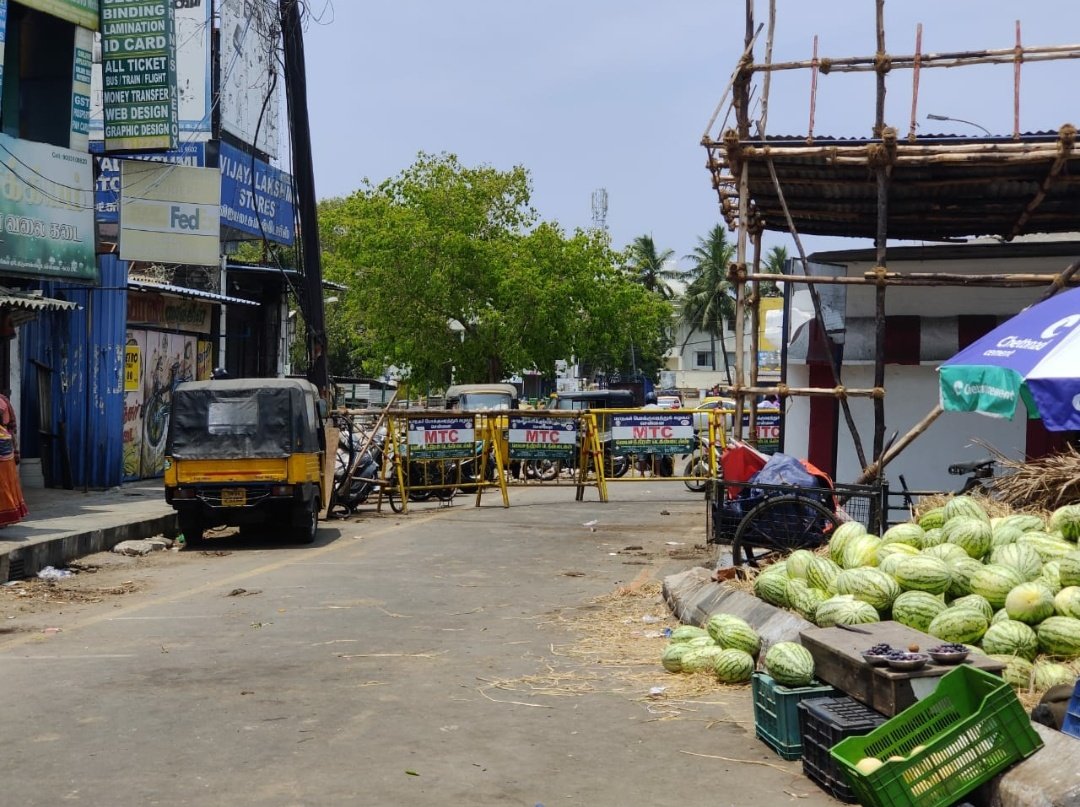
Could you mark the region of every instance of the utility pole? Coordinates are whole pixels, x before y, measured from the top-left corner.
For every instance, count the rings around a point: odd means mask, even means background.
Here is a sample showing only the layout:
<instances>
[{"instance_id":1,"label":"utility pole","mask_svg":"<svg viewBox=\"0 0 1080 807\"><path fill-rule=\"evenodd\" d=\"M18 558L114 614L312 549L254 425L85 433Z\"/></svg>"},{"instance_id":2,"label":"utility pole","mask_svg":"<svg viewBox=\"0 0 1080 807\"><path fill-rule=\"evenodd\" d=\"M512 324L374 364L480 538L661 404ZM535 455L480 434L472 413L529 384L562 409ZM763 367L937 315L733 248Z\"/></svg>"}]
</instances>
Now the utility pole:
<instances>
[{"instance_id":1,"label":"utility pole","mask_svg":"<svg viewBox=\"0 0 1080 807\"><path fill-rule=\"evenodd\" d=\"M329 393L329 379L326 356L326 339L324 305L322 293L322 272L308 110L305 61L300 0L279 0L284 56L284 76L291 141L292 171L296 189L305 302L303 313L307 329L307 338L310 361L309 378L324 396Z\"/></svg>"}]
</instances>

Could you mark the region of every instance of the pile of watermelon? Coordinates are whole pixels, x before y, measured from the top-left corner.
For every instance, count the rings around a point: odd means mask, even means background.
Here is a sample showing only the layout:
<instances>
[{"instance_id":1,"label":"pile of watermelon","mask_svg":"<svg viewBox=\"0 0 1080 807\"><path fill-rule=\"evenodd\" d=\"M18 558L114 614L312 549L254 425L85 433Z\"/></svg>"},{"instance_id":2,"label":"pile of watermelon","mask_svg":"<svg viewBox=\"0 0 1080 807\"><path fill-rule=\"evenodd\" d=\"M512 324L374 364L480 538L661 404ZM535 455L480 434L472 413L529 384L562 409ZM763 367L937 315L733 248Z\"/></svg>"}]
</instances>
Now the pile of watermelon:
<instances>
[{"instance_id":1,"label":"pile of watermelon","mask_svg":"<svg viewBox=\"0 0 1080 807\"><path fill-rule=\"evenodd\" d=\"M1046 518L1028 513L992 518L974 497L954 496L941 507L922 513L917 520L891 527L881 536L869 534L859 522L847 522L836 529L824 554L799 549L761 572L754 580L754 593L765 602L795 611L818 626L851 625L891 619L950 643L960 643L1007 663L1005 678L1019 688L1042 691L1060 683L1073 684L1080 666L1080 505L1063 505Z\"/></svg>"},{"instance_id":2,"label":"pile of watermelon","mask_svg":"<svg viewBox=\"0 0 1080 807\"><path fill-rule=\"evenodd\" d=\"M709 673L725 684L744 684L751 680L762 646L761 638L745 620L732 614L718 613L709 617L704 628L682 625L674 630L661 659L664 668L673 673ZM790 686L806 686L813 680L814 668L812 656L802 645L792 642L780 642L770 647L764 657L764 668L777 682Z\"/></svg>"}]
</instances>

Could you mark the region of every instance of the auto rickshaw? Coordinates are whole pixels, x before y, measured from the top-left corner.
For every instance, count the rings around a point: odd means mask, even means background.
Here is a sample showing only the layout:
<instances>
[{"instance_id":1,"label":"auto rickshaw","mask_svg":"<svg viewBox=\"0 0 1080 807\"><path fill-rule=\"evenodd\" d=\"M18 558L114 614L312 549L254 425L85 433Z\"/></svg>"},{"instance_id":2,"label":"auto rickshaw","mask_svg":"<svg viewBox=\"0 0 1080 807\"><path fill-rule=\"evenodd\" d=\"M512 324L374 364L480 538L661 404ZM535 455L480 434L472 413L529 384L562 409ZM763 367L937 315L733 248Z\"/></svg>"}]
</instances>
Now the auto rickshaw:
<instances>
[{"instance_id":1,"label":"auto rickshaw","mask_svg":"<svg viewBox=\"0 0 1080 807\"><path fill-rule=\"evenodd\" d=\"M259 524L299 544L315 541L320 511L329 490L324 489L326 454L324 423L328 409L313 383L298 379L217 379L179 384L172 395L171 414L165 452L165 497L178 513L179 527L188 546L200 542L206 529L219 526L239 526L244 532Z\"/></svg>"},{"instance_id":2,"label":"auto rickshaw","mask_svg":"<svg viewBox=\"0 0 1080 807\"><path fill-rule=\"evenodd\" d=\"M445 407L452 411L484 414L485 422L490 422L501 434L503 439L498 443L501 447L501 460L504 468L510 468L514 476L518 476L518 469L510 464L508 454L508 442L507 438L508 420L504 412L519 409L519 393L517 387L509 383L479 383L475 384L457 384L449 386L445 393ZM477 443L477 458L462 468L462 474L466 481L473 482L478 480L479 456L482 452L482 443ZM495 463L493 458L489 458L483 478L491 482L495 477Z\"/></svg>"}]
</instances>

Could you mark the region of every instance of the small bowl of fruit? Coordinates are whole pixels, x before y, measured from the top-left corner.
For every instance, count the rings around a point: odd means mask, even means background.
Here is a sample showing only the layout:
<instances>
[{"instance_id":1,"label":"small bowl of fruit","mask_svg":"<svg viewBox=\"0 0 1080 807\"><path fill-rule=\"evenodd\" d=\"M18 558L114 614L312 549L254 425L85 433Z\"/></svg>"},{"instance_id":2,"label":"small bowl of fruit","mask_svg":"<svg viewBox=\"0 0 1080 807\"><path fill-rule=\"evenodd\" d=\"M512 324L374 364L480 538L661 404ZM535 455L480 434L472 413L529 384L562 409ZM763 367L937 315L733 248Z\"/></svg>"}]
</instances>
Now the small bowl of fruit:
<instances>
[{"instance_id":1,"label":"small bowl of fruit","mask_svg":"<svg viewBox=\"0 0 1080 807\"><path fill-rule=\"evenodd\" d=\"M913 671L921 669L927 664L930 659L928 654L919 652L919 646L914 644L909 647L907 651L894 650L887 655L887 663L890 668L901 671Z\"/></svg>"},{"instance_id":2,"label":"small bowl of fruit","mask_svg":"<svg viewBox=\"0 0 1080 807\"><path fill-rule=\"evenodd\" d=\"M964 644L948 643L931 648L927 651L935 663L942 664L958 664L964 661L968 657L970 650Z\"/></svg>"},{"instance_id":3,"label":"small bowl of fruit","mask_svg":"<svg viewBox=\"0 0 1080 807\"><path fill-rule=\"evenodd\" d=\"M888 663L888 655L895 650L887 643L880 643L862 652L862 656L866 663L872 666L886 666Z\"/></svg>"}]
</instances>

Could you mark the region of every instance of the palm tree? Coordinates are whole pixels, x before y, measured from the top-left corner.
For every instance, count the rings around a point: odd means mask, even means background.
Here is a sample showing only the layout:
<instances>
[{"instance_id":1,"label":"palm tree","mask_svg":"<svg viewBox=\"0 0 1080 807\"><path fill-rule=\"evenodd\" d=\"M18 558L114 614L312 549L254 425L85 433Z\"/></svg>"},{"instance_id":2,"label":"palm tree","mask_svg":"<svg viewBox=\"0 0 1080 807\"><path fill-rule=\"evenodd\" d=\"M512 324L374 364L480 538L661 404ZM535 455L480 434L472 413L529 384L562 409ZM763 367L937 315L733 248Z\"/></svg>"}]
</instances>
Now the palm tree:
<instances>
[{"instance_id":1,"label":"palm tree","mask_svg":"<svg viewBox=\"0 0 1080 807\"><path fill-rule=\"evenodd\" d=\"M766 255L763 267L764 272L770 274L783 274L788 258L788 251L786 246L773 246ZM775 281L764 281L759 284L759 294L763 297L778 297L783 296Z\"/></svg>"},{"instance_id":2,"label":"palm tree","mask_svg":"<svg viewBox=\"0 0 1080 807\"><path fill-rule=\"evenodd\" d=\"M713 227L706 238L699 238L699 244L692 253L685 257L693 263L688 273L691 280L684 295L680 319L690 330L682 346L683 350L693 331L708 333L713 343L713 369L715 370L715 339L720 340L728 382L731 383L730 363L724 340L725 321L730 321L734 316L735 301L732 296L732 286L728 279L728 267L734 257L735 246L728 242L725 228L718 224Z\"/></svg>"},{"instance_id":3,"label":"palm tree","mask_svg":"<svg viewBox=\"0 0 1080 807\"><path fill-rule=\"evenodd\" d=\"M636 237L628 248L626 267L636 282L648 290L658 294L665 299L670 299L674 294L666 280L682 278L682 273L664 268L666 263L673 257L675 251L668 249L658 252L651 234Z\"/></svg>"}]
</instances>

